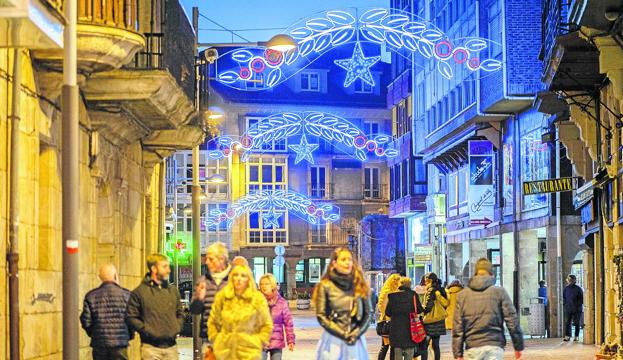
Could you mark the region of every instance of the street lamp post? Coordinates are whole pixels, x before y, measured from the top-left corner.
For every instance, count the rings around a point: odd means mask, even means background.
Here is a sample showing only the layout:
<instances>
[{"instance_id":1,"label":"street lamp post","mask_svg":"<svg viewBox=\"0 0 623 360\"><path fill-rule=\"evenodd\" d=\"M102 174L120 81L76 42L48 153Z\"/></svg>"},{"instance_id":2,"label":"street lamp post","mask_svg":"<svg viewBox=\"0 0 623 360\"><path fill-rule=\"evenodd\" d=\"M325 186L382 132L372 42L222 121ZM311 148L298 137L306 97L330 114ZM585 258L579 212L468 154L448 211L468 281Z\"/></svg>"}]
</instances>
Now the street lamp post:
<instances>
[{"instance_id":1,"label":"street lamp post","mask_svg":"<svg viewBox=\"0 0 623 360\"><path fill-rule=\"evenodd\" d=\"M200 277L201 265L200 236L200 202L201 188L199 182L199 147L198 145L192 148L192 233L193 237L192 246L192 251L193 257L192 262L193 284L197 283ZM201 360L200 320L201 321L200 315L193 315L193 359Z\"/></svg>"}]
</instances>

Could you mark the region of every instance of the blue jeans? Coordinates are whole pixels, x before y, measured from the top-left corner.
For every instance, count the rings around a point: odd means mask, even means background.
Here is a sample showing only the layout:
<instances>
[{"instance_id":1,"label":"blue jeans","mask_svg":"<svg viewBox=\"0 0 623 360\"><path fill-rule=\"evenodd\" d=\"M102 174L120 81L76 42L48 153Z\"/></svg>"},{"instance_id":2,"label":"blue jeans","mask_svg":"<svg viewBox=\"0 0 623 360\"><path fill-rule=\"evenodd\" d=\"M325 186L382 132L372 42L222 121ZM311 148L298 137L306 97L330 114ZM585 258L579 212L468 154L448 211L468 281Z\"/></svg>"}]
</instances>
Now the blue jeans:
<instances>
[{"instance_id":1,"label":"blue jeans","mask_svg":"<svg viewBox=\"0 0 623 360\"><path fill-rule=\"evenodd\" d=\"M265 360L269 357L267 356L270 355L270 360L281 360L282 358L282 349L270 349L272 350L263 351L262 354L262 359Z\"/></svg>"},{"instance_id":2,"label":"blue jeans","mask_svg":"<svg viewBox=\"0 0 623 360\"><path fill-rule=\"evenodd\" d=\"M394 360L412 360L414 356L415 352L415 347L407 348L399 348L395 347L394 349L393 347Z\"/></svg>"}]
</instances>

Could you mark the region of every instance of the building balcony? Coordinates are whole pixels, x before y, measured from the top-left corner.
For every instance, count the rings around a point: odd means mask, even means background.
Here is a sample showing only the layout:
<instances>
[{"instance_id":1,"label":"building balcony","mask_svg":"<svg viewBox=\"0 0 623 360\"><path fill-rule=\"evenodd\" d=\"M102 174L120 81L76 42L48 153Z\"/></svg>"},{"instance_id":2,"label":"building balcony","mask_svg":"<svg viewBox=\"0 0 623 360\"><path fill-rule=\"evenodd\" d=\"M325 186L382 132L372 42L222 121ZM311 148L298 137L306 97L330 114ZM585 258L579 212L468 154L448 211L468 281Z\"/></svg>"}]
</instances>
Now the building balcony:
<instances>
[{"instance_id":1,"label":"building balcony","mask_svg":"<svg viewBox=\"0 0 623 360\"><path fill-rule=\"evenodd\" d=\"M62 0L2 0L0 3L0 30L0 47L21 47L31 49L61 49L63 46L63 40L64 18L62 14Z\"/></svg>"},{"instance_id":2,"label":"building balcony","mask_svg":"<svg viewBox=\"0 0 623 360\"><path fill-rule=\"evenodd\" d=\"M322 234L315 233L310 230L308 237L309 241L307 245L308 248L315 247L327 247L348 246L351 235L346 231L336 226L332 225L328 231Z\"/></svg>"},{"instance_id":3,"label":"building balcony","mask_svg":"<svg viewBox=\"0 0 623 360\"><path fill-rule=\"evenodd\" d=\"M407 195L398 199L390 201L389 206L389 217L394 218L405 217L410 216L418 212L423 212L427 210L426 203L426 194L421 194L417 195Z\"/></svg>"},{"instance_id":4,"label":"building balcony","mask_svg":"<svg viewBox=\"0 0 623 360\"><path fill-rule=\"evenodd\" d=\"M138 31L138 0L78 0L77 51L78 72L88 75L94 72L111 70L119 68L133 59L134 55L146 44L144 38ZM55 49L38 50L33 53L34 58L46 69L62 72L63 62L63 50L59 47ZM56 0L57 5L62 2Z\"/></svg>"}]
</instances>

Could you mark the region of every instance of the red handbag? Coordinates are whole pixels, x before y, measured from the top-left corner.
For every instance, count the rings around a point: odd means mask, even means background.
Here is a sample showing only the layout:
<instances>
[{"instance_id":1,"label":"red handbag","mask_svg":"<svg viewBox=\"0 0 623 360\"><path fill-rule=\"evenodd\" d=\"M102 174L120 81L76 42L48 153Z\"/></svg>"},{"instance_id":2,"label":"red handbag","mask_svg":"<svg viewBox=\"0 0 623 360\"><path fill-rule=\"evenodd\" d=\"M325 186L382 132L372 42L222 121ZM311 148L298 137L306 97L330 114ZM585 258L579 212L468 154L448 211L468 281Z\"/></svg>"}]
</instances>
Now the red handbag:
<instances>
[{"instance_id":1,"label":"red handbag","mask_svg":"<svg viewBox=\"0 0 623 360\"><path fill-rule=\"evenodd\" d=\"M420 318L417 311L417 304L416 299L414 294L413 300L414 304L415 312L409 314L411 338L414 342L418 344L425 340L426 336L426 331L425 331L423 323Z\"/></svg>"}]
</instances>

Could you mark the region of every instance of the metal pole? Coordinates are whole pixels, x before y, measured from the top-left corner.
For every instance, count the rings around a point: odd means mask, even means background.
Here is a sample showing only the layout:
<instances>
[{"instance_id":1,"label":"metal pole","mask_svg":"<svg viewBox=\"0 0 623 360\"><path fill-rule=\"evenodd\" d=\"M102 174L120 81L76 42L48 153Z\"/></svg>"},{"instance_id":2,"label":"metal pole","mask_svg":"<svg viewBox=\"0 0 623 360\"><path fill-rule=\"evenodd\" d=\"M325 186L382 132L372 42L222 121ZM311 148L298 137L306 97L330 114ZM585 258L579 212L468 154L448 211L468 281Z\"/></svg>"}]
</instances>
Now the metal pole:
<instances>
[{"instance_id":1,"label":"metal pole","mask_svg":"<svg viewBox=\"0 0 623 360\"><path fill-rule=\"evenodd\" d=\"M20 116L21 84L21 59L22 49L18 48L14 50L13 66L12 113L10 147L10 191L9 249L7 257L9 271L9 310L10 332L10 360L20 360L19 289L18 265L19 259L19 239L18 235L19 225L19 143Z\"/></svg>"},{"instance_id":2,"label":"metal pole","mask_svg":"<svg viewBox=\"0 0 623 360\"><path fill-rule=\"evenodd\" d=\"M165 233L165 210L167 197L166 194L166 178L167 164L166 159L160 163L159 182L159 187L160 193L159 197L158 222L158 244L157 248L159 253L164 253Z\"/></svg>"},{"instance_id":3,"label":"metal pole","mask_svg":"<svg viewBox=\"0 0 623 360\"><path fill-rule=\"evenodd\" d=\"M561 210L561 193L556 191L556 247L557 251L556 260L556 270L559 275L558 278L558 283L556 284L557 298L556 304L557 306L557 328L559 334L563 334L563 318L562 289L564 282L564 276L562 266L562 243ZM556 125L556 142L555 146L556 156L556 178L561 178L561 173L560 164L561 158L560 153L561 149L560 142L560 130L558 125Z\"/></svg>"},{"instance_id":4,"label":"metal pole","mask_svg":"<svg viewBox=\"0 0 623 360\"><path fill-rule=\"evenodd\" d=\"M79 114L78 110L79 102L79 90L77 84L77 54L76 39L77 5L76 0L65 0L65 13L66 23L64 31L64 55L62 99L62 198L63 266L63 360L79 360L79 340L80 335L78 323L79 309L79 258L78 249L80 232L79 199Z\"/></svg>"},{"instance_id":5,"label":"metal pole","mask_svg":"<svg viewBox=\"0 0 623 360\"><path fill-rule=\"evenodd\" d=\"M605 235L604 231L602 206L604 199L604 190L600 189L597 198L597 217L599 228L599 243L598 247L599 255L599 277L600 289L599 291L600 309L599 313L600 321L599 341L604 344L605 340L605 259ZM602 132L601 126L600 91L598 88L594 97L597 135L597 151L598 169L601 171L603 164L602 144L601 140ZM608 198L606 201L610 201Z\"/></svg>"},{"instance_id":6,"label":"metal pole","mask_svg":"<svg viewBox=\"0 0 623 360\"><path fill-rule=\"evenodd\" d=\"M192 174L193 178L192 189L192 232L193 236L192 249L193 259L192 263L193 277L193 283L196 284L199 280L201 268L200 234L200 194L201 188L199 184L199 147L197 144L192 151ZM201 315L193 315L193 359L197 360L201 360L201 348L200 327Z\"/></svg>"}]
</instances>

